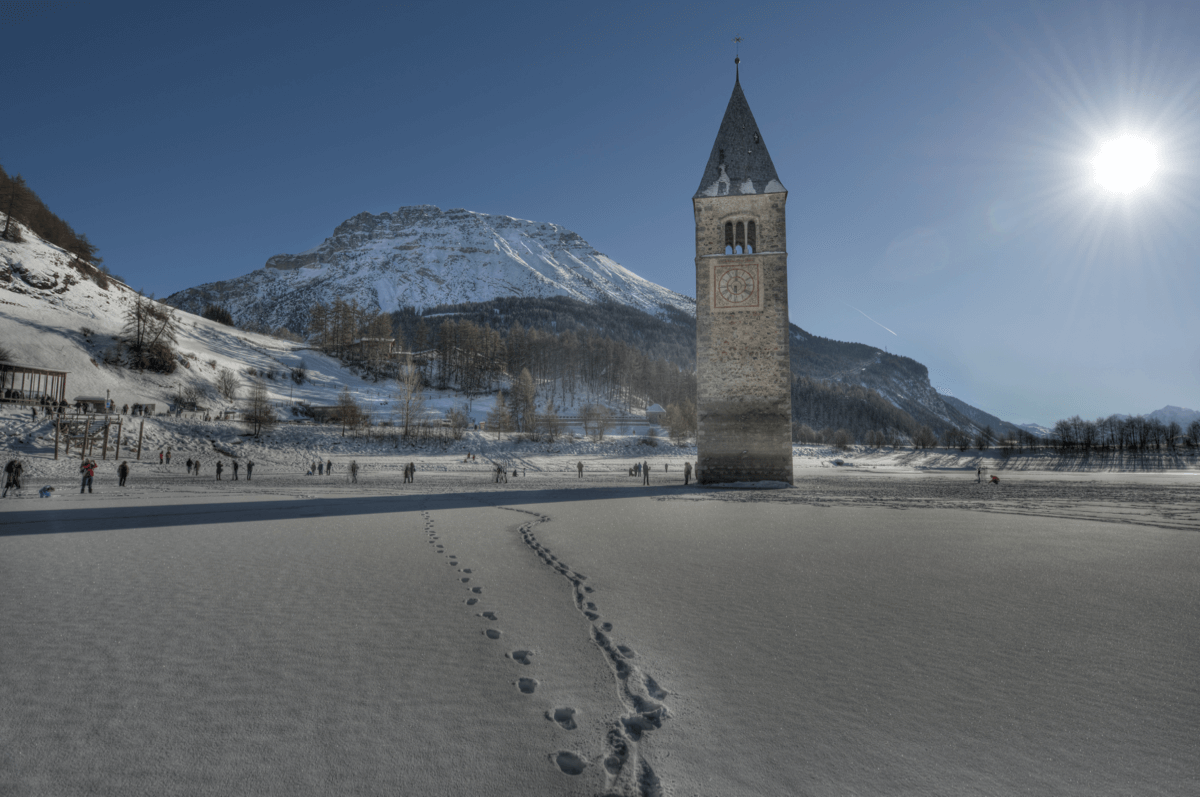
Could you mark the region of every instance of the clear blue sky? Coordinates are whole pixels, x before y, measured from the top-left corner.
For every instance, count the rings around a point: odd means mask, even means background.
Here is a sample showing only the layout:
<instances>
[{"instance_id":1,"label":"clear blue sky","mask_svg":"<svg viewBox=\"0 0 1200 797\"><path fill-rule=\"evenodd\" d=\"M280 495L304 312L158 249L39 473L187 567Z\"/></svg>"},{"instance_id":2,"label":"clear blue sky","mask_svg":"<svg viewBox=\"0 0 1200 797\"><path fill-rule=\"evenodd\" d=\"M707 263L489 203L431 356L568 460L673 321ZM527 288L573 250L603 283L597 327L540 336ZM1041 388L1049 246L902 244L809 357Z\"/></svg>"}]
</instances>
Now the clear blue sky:
<instances>
[{"instance_id":1,"label":"clear blue sky","mask_svg":"<svg viewBox=\"0 0 1200 797\"><path fill-rule=\"evenodd\" d=\"M351 215L425 203L560 223L638 274L688 295L695 293L692 200L733 84L734 35L742 35L742 83L783 183L788 189L790 307L793 321L814 335L878 345L926 363L934 386L1011 421L1049 423L1060 417L1148 412L1169 403L1200 409L1200 3L591 3L0 3L4 48L0 165L24 176L49 206L95 242L109 267L132 285L158 295L259 269L270 255L308 250ZM1157 143L1161 169L1147 188L1123 197L1096 186L1090 161L1102 143L1125 132Z\"/></svg>"}]
</instances>

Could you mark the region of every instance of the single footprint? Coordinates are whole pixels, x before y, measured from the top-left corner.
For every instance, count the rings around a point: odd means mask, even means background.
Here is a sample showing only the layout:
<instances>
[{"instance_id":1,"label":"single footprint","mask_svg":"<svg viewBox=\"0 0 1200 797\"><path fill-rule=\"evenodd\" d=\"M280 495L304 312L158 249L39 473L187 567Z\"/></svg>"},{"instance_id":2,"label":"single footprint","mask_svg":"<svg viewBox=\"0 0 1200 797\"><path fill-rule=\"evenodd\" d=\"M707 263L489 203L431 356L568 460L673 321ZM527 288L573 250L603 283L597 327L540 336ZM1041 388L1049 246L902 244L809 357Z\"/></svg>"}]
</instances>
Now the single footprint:
<instances>
[{"instance_id":1,"label":"single footprint","mask_svg":"<svg viewBox=\"0 0 1200 797\"><path fill-rule=\"evenodd\" d=\"M590 593L594 592L594 589L589 586L582 587L586 593Z\"/></svg>"},{"instance_id":2,"label":"single footprint","mask_svg":"<svg viewBox=\"0 0 1200 797\"><path fill-rule=\"evenodd\" d=\"M478 594L482 593L483 589L482 587L476 587L471 588L471 592Z\"/></svg>"},{"instance_id":3,"label":"single footprint","mask_svg":"<svg viewBox=\"0 0 1200 797\"><path fill-rule=\"evenodd\" d=\"M462 583L466 583L472 580L468 577L464 577L460 579Z\"/></svg>"},{"instance_id":4,"label":"single footprint","mask_svg":"<svg viewBox=\"0 0 1200 797\"><path fill-rule=\"evenodd\" d=\"M487 611L482 613L479 615L489 620L494 621L498 620L498 617L495 612L491 611Z\"/></svg>"},{"instance_id":5,"label":"single footprint","mask_svg":"<svg viewBox=\"0 0 1200 797\"><path fill-rule=\"evenodd\" d=\"M530 678L520 678L518 682L518 687L521 692L525 694L533 694L539 683L536 679Z\"/></svg>"},{"instance_id":6,"label":"single footprint","mask_svg":"<svg viewBox=\"0 0 1200 797\"><path fill-rule=\"evenodd\" d=\"M617 650L623 655L627 657L635 657L636 653L633 649L627 646L623 645L617 645Z\"/></svg>"},{"instance_id":7,"label":"single footprint","mask_svg":"<svg viewBox=\"0 0 1200 797\"><path fill-rule=\"evenodd\" d=\"M472 573L472 570L470 569L463 569L462 572L468 574Z\"/></svg>"},{"instance_id":8,"label":"single footprint","mask_svg":"<svg viewBox=\"0 0 1200 797\"><path fill-rule=\"evenodd\" d=\"M599 619L600 615L594 612L590 611L585 611L584 614L590 622Z\"/></svg>"},{"instance_id":9,"label":"single footprint","mask_svg":"<svg viewBox=\"0 0 1200 797\"><path fill-rule=\"evenodd\" d=\"M555 755L553 759L561 771L569 775L581 775L586 765L585 761L578 755L572 752L564 751L560 751Z\"/></svg>"},{"instance_id":10,"label":"single footprint","mask_svg":"<svg viewBox=\"0 0 1200 797\"><path fill-rule=\"evenodd\" d=\"M513 659L524 665L528 665L531 664L531 657L534 655L532 651L524 650L516 650L509 654Z\"/></svg>"},{"instance_id":11,"label":"single footprint","mask_svg":"<svg viewBox=\"0 0 1200 797\"><path fill-rule=\"evenodd\" d=\"M592 610L596 610L597 608L596 604L592 602L588 602L586 605L586 608Z\"/></svg>"},{"instance_id":12,"label":"single footprint","mask_svg":"<svg viewBox=\"0 0 1200 797\"><path fill-rule=\"evenodd\" d=\"M466 602L467 605L474 605L478 602L479 598L469 598Z\"/></svg>"},{"instance_id":13,"label":"single footprint","mask_svg":"<svg viewBox=\"0 0 1200 797\"><path fill-rule=\"evenodd\" d=\"M496 640L500 638L502 634L502 632L496 629L486 629L485 634L489 639Z\"/></svg>"},{"instance_id":14,"label":"single footprint","mask_svg":"<svg viewBox=\"0 0 1200 797\"><path fill-rule=\"evenodd\" d=\"M575 730L577 726L574 718L576 711L574 708L566 707L564 708L557 708L552 711L546 711L546 718L556 722L564 729L569 730Z\"/></svg>"},{"instance_id":15,"label":"single footprint","mask_svg":"<svg viewBox=\"0 0 1200 797\"><path fill-rule=\"evenodd\" d=\"M607 633L611 632L613 629L613 623L606 622L601 625L602 630Z\"/></svg>"}]
</instances>

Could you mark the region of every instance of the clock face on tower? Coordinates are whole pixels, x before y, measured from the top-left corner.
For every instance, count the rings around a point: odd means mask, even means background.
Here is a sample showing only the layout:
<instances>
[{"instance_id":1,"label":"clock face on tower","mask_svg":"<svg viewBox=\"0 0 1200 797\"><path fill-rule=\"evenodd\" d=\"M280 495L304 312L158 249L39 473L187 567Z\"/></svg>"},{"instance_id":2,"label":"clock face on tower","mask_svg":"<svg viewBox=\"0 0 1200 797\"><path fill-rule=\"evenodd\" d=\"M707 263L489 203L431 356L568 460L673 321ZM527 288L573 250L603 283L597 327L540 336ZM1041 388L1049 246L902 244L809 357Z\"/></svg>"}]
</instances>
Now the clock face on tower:
<instances>
[{"instance_id":1,"label":"clock face on tower","mask_svg":"<svg viewBox=\"0 0 1200 797\"><path fill-rule=\"evenodd\" d=\"M761 297L761 277L759 264L741 262L734 264L714 264L712 276L713 296L713 309L722 311L739 310L760 310L762 306Z\"/></svg>"}]
</instances>

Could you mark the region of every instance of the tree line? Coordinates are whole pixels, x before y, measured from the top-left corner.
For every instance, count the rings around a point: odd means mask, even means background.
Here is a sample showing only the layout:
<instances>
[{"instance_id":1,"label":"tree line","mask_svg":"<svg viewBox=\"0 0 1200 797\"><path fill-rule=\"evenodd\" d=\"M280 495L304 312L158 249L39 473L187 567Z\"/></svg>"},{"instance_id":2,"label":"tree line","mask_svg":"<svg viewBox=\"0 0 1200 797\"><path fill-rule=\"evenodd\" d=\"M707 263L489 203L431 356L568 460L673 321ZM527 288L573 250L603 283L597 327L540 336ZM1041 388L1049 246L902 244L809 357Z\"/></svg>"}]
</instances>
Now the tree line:
<instances>
[{"instance_id":1,"label":"tree line","mask_svg":"<svg viewBox=\"0 0 1200 797\"><path fill-rule=\"evenodd\" d=\"M89 241L86 235L77 232L65 221L51 211L19 174L11 178L0 165L0 210L6 217L0 232L0 237L11 242L20 242L20 229L13 221L19 222L40 238L67 251L79 259L98 266L101 262L96 246Z\"/></svg>"},{"instance_id":2,"label":"tree line","mask_svg":"<svg viewBox=\"0 0 1200 797\"><path fill-rule=\"evenodd\" d=\"M1093 452L1120 452L1175 451L1181 448L1194 448L1200 445L1200 420L1194 420L1185 428L1175 421L1164 422L1156 418L1140 416L1125 417L1114 415L1094 420L1084 420L1077 415L1055 422L1049 442L1061 454L1087 454Z\"/></svg>"}]
</instances>

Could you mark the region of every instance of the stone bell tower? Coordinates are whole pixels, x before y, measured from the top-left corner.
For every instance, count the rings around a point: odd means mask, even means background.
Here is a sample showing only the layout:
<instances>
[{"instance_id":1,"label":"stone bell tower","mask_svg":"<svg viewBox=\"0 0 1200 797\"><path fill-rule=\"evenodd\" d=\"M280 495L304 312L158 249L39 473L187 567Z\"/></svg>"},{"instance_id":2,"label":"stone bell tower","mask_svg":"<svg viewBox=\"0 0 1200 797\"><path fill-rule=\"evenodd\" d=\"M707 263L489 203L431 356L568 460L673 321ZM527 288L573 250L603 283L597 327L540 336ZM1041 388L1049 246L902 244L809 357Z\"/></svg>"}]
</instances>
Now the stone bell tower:
<instances>
[{"instance_id":1,"label":"stone bell tower","mask_svg":"<svg viewBox=\"0 0 1200 797\"><path fill-rule=\"evenodd\" d=\"M696 226L698 434L698 481L703 484L766 480L793 483L792 467L789 330L785 214L786 190L780 181L740 85L740 76L736 81L699 188L693 198Z\"/></svg>"}]
</instances>

